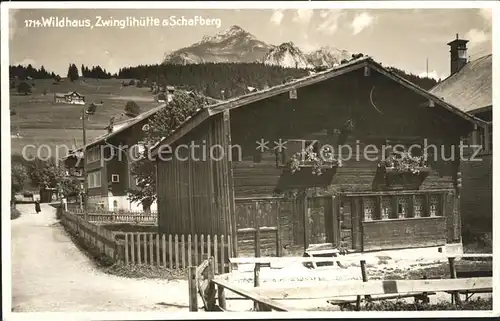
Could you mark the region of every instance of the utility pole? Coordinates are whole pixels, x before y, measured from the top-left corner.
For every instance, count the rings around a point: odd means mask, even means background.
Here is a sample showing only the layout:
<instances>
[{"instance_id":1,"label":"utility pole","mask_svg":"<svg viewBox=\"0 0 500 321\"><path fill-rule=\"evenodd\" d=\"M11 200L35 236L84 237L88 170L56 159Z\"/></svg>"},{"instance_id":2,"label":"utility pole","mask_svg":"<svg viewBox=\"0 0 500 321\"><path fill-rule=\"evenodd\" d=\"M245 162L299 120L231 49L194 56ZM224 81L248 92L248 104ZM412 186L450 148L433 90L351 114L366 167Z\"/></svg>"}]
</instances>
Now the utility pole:
<instances>
[{"instance_id":1,"label":"utility pole","mask_svg":"<svg viewBox=\"0 0 500 321\"><path fill-rule=\"evenodd\" d=\"M428 58L426 58L426 77L428 78L429 77L428 62Z\"/></svg>"},{"instance_id":2,"label":"utility pole","mask_svg":"<svg viewBox=\"0 0 500 321\"><path fill-rule=\"evenodd\" d=\"M87 200L87 196L88 188L87 184L86 163L86 156L85 158L86 152L86 126L85 115L86 117L85 108L85 104L83 104L82 107L82 122L83 144L82 152L83 156L83 168L82 172L84 180L83 187L82 202L84 214L84 218L87 222L88 221Z\"/></svg>"}]
</instances>

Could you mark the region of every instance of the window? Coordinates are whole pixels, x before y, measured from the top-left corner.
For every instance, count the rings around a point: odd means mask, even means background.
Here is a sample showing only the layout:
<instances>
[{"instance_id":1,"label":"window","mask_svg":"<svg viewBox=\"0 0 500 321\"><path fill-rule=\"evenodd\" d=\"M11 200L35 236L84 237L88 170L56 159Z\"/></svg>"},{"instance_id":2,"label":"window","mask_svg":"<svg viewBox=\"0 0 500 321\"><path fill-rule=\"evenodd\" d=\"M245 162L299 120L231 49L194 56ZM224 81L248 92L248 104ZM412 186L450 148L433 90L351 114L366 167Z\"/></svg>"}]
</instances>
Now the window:
<instances>
[{"instance_id":1,"label":"window","mask_svg":"<svg viewBox=\"0 0 500 321\"><path fill-rule=\"evenodd\" d=\"M100 151L100 146L94 146L96 147L91 147L87 152L87 164L93 163L99 161L101 158L101 153L100 155L101 149Z\"/></svg>"},{"instance_id":2,"label":"window","mask_svg":"<svg viewBox=\"0 0 500 321\"><path fill-rule=\"evenodd\" d=\"M392 210L391 197L382 197L381 202L381 219L388 219L392 218Z\"/></svg>"},{"instance_id":3,"label":"window","mask_svg":"<svg viewBox=\"0 0 500 321\"><path fill-rule=\"evenodd\" d=\"M87 178L88 182L87 181L88 185L88 188L94 188L95 182L95 177L94 173L90 173Z\"/></svg>"},{"instance_id":4,"label":"window","mask_svg":"<svg viewBox=\"0 0 500 321\"><path fill-rule=\"evenodd\" d=\"M135 180L135 185L137 186L141 183L142 179L138 177L136 177Z\"/></svg>"},{"instance_id":5,"label":"window","mask_svg":"<svg viewBox=\"0 0 500 321\"><path fill-rule=\"evenodd\" d=\"M93 172L88 174L87 178L88 188L94 188L101 187L101 172L99 171L95 172Z\"/></svg>"},{"instance_id":6,"label":"window","mask_svg":"<svg viewBox=\"0 0 500 321\"><path fill-rule=\"evenodd\" d=\"M364 220L366 221L370 221L376 219L376 199L373 197L365 197L364 199L363 197L364 211Z\"/></svg>"},{"instance_id":7,"label":"window","mask_svg":"<svg viewBox=\"0 0 500 321\"><path fill-rule=\"evenodd\" d=\"M408 198L406 197L398 197L397 200L397 218L401 218L400 219L408 217L409 213L408 204Z\"/></svg>"},{"instance_id":8,"label":"window","mask_svg":"<svg viewBox=\"0 0 500 321\"><path fill-rule=\"evenodd\" d=\"M432 217L438 216L442 216L441 203L441 197L438 195L430 195L429 200L429 216Z\"/></svg>"},{"instance_id":9,"label":"window","mask_svg":"<svg viewBox=\"0 0 500 321\"><path fill-rule=\"evenodd\" d=\"M112 182L115 183L119 182L119 175L117 174L112 174L111 179Z\"/></svg>"}]
</instances>

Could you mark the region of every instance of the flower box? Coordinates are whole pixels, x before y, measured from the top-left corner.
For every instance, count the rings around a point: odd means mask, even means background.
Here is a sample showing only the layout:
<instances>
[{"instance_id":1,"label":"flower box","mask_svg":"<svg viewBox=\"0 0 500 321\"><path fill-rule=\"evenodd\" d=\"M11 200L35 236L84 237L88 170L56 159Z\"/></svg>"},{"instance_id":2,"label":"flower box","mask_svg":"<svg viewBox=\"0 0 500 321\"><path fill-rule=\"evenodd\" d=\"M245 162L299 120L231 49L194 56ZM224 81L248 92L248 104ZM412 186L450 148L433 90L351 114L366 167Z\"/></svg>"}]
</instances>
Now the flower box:
<instances>
[{"instance_id":1,"label":"flower box","mask_svg":"<svg viewBox=\"0 0 500 321\"><path fill-rule=\"evenodd\" d=\"M418 167L414 168L414 171L408 170L402 170L398 168L384 168L385 174L385 181L387 189L418 189L427 176L431 170L429 167Z\"/></svg>"},{"instance_id":2,"label":"flower box","mask_svg":"<svg viewBox=\"0 0 500 321\"><path fill-rule=\"evenodd\" d=\"M416 175L428 173L432 170L428 167L416 167L412 169L415 171L407 170L402 170L398 168L392 167L384 167L385 173L391 175L409 174Z\"/></svg>"},{"instance_id":3,"label":"flower box","mask_svg":"<svg viewBox=\"0 0 500 321\"><path fill-rule=\"evenodd\" d=\"M316 166L320 168L326 169L330 169L339 166L337 161L327 162L329 161L327 161L320 165L318 165L313 161L303 161L298 164L298 167L305 168Z\"/></svg>"}]
</instances>

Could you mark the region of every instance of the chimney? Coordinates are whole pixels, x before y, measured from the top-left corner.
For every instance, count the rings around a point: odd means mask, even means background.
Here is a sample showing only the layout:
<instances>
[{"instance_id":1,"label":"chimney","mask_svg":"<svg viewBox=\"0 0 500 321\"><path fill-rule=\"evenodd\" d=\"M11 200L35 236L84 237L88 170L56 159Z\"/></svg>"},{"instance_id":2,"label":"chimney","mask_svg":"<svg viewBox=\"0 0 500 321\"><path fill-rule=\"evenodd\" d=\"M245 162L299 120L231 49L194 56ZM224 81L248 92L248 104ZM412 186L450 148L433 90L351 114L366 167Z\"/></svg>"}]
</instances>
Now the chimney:
<instances>
[{"instance_id":1,"label":"chimney","mask_svg":"<svg viewBox=\"0 0 500 321\"><path fill-rule=\"evenodd\" d=\"M450 47L450 60L451 76L457 72L467 64L467 46L468 40L460 39L458 33L456 35L456 39L448 43Z\"/></svg>"}]
</instances>

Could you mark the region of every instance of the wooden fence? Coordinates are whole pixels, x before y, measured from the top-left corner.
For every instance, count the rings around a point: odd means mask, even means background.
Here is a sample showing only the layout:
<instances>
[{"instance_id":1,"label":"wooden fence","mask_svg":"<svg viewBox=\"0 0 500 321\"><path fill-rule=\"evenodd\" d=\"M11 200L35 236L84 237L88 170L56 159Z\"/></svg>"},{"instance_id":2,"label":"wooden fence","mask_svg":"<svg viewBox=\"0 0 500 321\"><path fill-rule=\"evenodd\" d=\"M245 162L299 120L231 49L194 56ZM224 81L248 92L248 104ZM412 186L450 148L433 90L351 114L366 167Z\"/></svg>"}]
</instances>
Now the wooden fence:
<instances>
[{"instance_id":1,"label":"wooden fence","mask_svg":"<svg viewBox=\"0 0 500 321\"><path fill-rule=\"evenodd\" d=\"M115 234L122 252L125 264L147 264L167 267L171 269L184 269L190 266L200 264L206 254L207 255L214 258L214 273L219 274L229 272L229 265L231 242L230 238L223 235L171 235L141 232L142 233L117 233Z\"/></svg>"},{"instance_id":2,"label":"wooden fence","mask_svg":"<svg viewBox=\"0 0 500 321\"><path fill-rule=\"evenodd\" d=\"M194 312L198 311L198 293L202 299L204 307L206 311L214 311L223 312L227 311L225 289L229 290L241 296L245 299L254 301L258 311L275 311L286 312L290 309L266 297L227 283L223 281L215 279L214 272L214 257L205 257L205 259L198 267L194 266L190 266L188 275L189 297L189 308L190 312Z\"/></svg>"},{"instance_id":3,"label":"wooden fence","mask_svg":"<svg viewBox=\"0 0 500 321\"><path fill-rule=\"evenodd\" d=\"M366 301L384 300L411 297L428 303L428 295L432 295L436 292L446 292L450 294L452 303L461 303L460 294L465 294L467 301L473 293L489 293L493 292L492 277L474 277L457 279L457 273L455 265L455 258L481 258L491 259L493 254L474 254L470 253L451 256L437 253L420 258L431 259L448 259L450 274L450 279L432 280L412 280L396 281L392 280L378 281L369 281L366 269L366 260L362 257L352 258L348 256L336 257L289 257L285 258L265 257L230 258L230 264L254 264L254 285L253 298L256 310L268 309L272 307L268 303L277 303L272 300L298 300L306 298L326 299L331 298L328 302L334 305L356 303L356 309L359 310L363 295ZM297 287L277 287L270 289L260 289L260 265L278 264L282 266L293 263L310 264L314 262L345 262L359 259L363 284L358 281L336 282L324 282L315 286ZM215 283L229 289L233 286L221 280L214 279ZM354 300L340 298L348 296L357 296ZM256 295L260 295L266 301L259 302ZM492 271L486 271L485 275L491 275ZM373 299L372 295L379 295ZM247 293L244 297L250 298Z\"/></svg>"},{"instance_id":4,"label":"wooden fence","mask_svg":"<svg viewBox=\"0 0 500 321\"><path fill-rule=\"evenodd\" d=\"M62 224L70 234L84 241L86 245L116 261L129 265L150 265L159 266L171 269L185 269L193 264L198 265L206 255L214 258L214 274L220 274L228 272L230 267L229 261L230 257L231 240L227 236L221 235L172 235L143 232L126 233L110 231L103 227L84 220L83 215L61 211L60 219Z\"/></svg>"},{"instance_id":5,"label":"wooden fence","mask_svg":"<svg viewBox=\"0 0 500 321\"><path fill-rule=\"evenodd\" d=\"M157 224L157 212L144 213L146 212L120 211L102 211L93 211L88 213L88 219L90 222L109 223L124 223L147 224ZM83 218L85 214L82 210L78 208L73 208L71 212Z\"/></svg>"},{"instance_id":6,"label":"wooden fence","mask_svg":"<svg viewBox=\"0 0 500 321\"><path fill-rule=\"evenodd\" d=\"M116 261L119 260L119 255L118 244L115 239L113 232L99 226L93 224L76 215L74 215L65 211L61 211L60 219L62 224L69 233L84 243L87 247L91 247L103 254Z\"/></svg>"}]
</instances>

